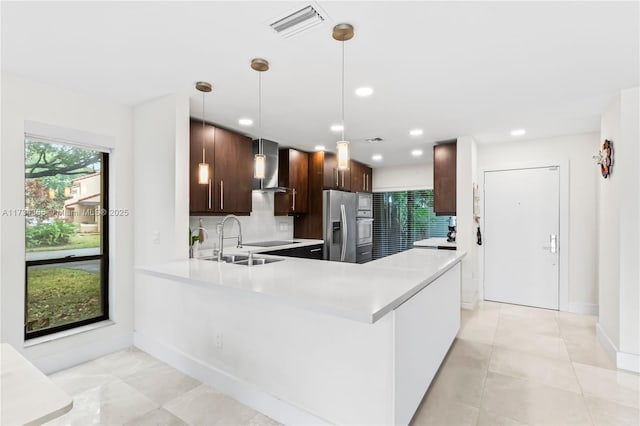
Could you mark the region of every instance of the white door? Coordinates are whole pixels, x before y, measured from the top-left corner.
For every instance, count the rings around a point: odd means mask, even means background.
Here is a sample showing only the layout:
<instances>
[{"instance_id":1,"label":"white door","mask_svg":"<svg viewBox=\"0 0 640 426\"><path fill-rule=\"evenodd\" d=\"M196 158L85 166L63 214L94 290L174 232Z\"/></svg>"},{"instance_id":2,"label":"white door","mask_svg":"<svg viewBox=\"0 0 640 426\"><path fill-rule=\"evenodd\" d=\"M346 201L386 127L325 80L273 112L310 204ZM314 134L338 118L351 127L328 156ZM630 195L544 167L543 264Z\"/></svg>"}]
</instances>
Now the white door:
<instances>
[{"instance_id":1,"label":"white door","mask_svg":"<svg viewBox=\"0 0 640 426\"><path fill-rule=\"evenodd\" d=\"M559 308L559 167L553 167L523 169L485 172L485 180L484 285L485 299L495 301L553 309Z\"/></svg>"}]
</instances>

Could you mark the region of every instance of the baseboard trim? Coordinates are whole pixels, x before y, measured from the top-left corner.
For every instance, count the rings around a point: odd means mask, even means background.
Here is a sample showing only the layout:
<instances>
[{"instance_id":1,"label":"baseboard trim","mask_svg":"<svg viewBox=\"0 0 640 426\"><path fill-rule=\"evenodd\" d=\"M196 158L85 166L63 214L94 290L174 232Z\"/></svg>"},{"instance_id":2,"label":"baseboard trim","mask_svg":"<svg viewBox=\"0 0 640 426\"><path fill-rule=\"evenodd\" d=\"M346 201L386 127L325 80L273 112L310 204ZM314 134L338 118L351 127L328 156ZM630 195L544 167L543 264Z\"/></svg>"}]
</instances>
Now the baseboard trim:
<instances>
[{"instance_id":1,"label":"baseboard trim","mask_svg":"<svg viewBox=\"0 0 640 426\"><path fill-rule=\"evenodd\" d=\"M604 330L601 324L598 322L596 325L596 336L598 340L612 361L617 364L617 347L609 337Z\"/></svg>"},{"instance_id":2,"label":"baseboard trim","mask_svg":"<svg viewBox=\"0 0 640 426\"><path fill-rule=\"evenodd\" d=\"M606 333L599 322L596 325L596 334L597 338L609 356L614 362L617 368L634 372L640 373L640 355L636 354L622 352L618 350L616 346Z\"/></svg>"},{"instance_id":3,"label":"baseboard trim","mask_svg":"<svg viewBox=\"0 0 640 426\"><path fill-rule=\"evenodd\" d=\"M221 392L283 424L328 425L328 422L275 396L260 389L254 385L208 364L192 357L176 348L136 331L133 337L134 346L165 362L184 373L193 377Z\"/></svg>"},{"instance_id":4,"label":"baseboard trim","mask_svg":"<svg viewBox=\"0 0 640 426\"><path fill-rule=\"evenodd\" d=\"M575 302L569 304L566 310L568 312L587 315L598 315L599 311L599 307L597 304L581 303L579 302L575 303Z\"/></svg>"},{"instance_id":5,"label":"baseboard trim","mask_svg":"<svg viewBox=\"0 0 640 426\"><path fill-rule=\"evenodd\" d=\"M617 352L617 368L630 371L640 373L640 355L622 352Z\"/></svg>"},{"instance_id":6,"label":"baseboard trim","mask_svg":"<svg viewBox=\"0 0 640 426\"><path fill-rule=\"evenodd\" d=\"M465 310L474 310L477 304L477 302L471 302L473 303L467 302L461 302L461 308Z\"/></svg>"}]
</instances>

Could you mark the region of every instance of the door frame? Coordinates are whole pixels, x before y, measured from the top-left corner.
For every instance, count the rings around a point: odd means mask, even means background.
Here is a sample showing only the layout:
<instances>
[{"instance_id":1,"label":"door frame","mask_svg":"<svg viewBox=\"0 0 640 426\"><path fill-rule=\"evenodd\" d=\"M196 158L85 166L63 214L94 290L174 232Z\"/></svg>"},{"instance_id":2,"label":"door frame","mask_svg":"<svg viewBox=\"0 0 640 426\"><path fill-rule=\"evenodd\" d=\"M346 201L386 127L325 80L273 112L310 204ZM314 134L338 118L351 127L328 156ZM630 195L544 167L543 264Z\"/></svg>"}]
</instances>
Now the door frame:
<instances>
[{"instance_id":1,"label":"door frame","mask_svg":"<svg viewBox=\"0 0 640 426\"><path fill-rule=\"evenodd\" d=\"M499 166L501 167L491 166L487 167L481 170L482 181L481 226L484 231L485 228L485 219L484 212L486 211L485 204L486 200L485 193L485 173L490 172L537 168L558 167L559 171L559 245L559 311L570 311L569 294L569 191L569 169L570 163L568 159L552 159L554 160L514 162ZM481 248L482 260L479 262L482 268L482 284L480 287L480 300L484 300L485 270L485 258L484 247Z\"/></svg>"}]
</instances>

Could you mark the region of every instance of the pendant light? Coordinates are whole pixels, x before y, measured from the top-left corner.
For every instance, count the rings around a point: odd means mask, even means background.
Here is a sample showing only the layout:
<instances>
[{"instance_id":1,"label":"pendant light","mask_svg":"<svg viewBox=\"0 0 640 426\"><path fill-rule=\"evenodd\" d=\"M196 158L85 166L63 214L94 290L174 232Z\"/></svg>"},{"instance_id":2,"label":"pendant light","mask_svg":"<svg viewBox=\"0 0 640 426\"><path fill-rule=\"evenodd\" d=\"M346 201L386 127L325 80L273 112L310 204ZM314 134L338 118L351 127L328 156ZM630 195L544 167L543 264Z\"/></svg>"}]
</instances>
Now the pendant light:
<instances>
[{"instance_id":1,"label":"pendant light","mask_svg":"<svg viewBox=\"0 0 640 426\"><path fill-rule=\"evenodd\" d=\"M205 143L205 93L212 92L212 85L207 82L200 81L196 83L196 89L202 93L203 100L202 101L202 127L203 125L202 134L202 162L198 166L198 184L210 184L210 168L208 163L206 163L205 154L206 150Z\"/></svg>"},{"instance_id":2,"label":"pendant light","mask_svg":"<svg viewBox=\"0 0 640 426\"><path fill-rule=\"evenodd\" d=\"M251 68L258 72L259 82L258 99L259 103L258 134L258 154L255 155L254 162L254 179L264 179L265 177L266 158L263 152L262 129L262 114L261 110L262 102L262 89L261 80L262 72L269 70L269 64L267 60L260 58L254 58L251 62Z\"/></svg>"},{"instance_id":3,"label":"pendant light","mask_svg":"<svg viewBox=\"0 0 640 426\"><path fill-rule=\"evenodd\" d=\"M338 41L341 41L342 47L342 78L341 82L342 90L342 108L341 112L342 128L342 140L338 141L336 146L337 148L338 170L345 170L349 169L349 162L350 158L349 147L349 142L345 140L345 122L344 118L345 92L345 65L344 42L353 38L354 34L354 30L352 25L347 23L342 23L337 25L333 29L333 38Z\"/></svg>"}]
</instances>

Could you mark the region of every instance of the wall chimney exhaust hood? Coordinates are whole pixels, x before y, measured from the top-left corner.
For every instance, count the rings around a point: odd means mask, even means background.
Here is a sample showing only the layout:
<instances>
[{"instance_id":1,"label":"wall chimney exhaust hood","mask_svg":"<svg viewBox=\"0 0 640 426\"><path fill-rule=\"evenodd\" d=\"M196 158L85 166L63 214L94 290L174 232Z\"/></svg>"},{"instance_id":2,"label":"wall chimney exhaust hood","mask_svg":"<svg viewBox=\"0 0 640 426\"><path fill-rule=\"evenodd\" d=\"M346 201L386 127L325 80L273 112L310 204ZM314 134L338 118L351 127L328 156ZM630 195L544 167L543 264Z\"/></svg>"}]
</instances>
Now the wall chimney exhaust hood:
<instances>
[{"instance_id":1,"label":"wall chimney exhaust hood","mask_svg":"<svg viewBox=\"0 0 640 426\"><path fill-rule=\"evenodd\" d=\"M281 187L278 186L278 163L279 159L278 148L278 143L264 139L262 139L262 154L265 155L265 179L253 179L253 191L272 192L287 192L287 188ZM260 140L253 140L253 151L254 155L260 152Z\"/></svg>"}]
</instances>

